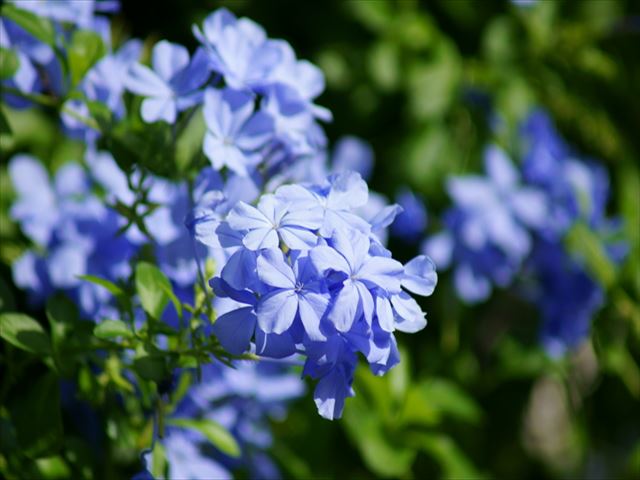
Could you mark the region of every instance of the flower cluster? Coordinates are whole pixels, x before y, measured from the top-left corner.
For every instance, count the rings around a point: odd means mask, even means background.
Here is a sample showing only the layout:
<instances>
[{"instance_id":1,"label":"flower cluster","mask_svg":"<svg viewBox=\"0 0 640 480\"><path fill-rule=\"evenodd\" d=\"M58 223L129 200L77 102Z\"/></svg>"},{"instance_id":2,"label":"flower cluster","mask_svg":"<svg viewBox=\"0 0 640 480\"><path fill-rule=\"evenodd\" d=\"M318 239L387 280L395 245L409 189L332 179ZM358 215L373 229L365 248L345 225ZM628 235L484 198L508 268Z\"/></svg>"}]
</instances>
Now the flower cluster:
<instances>
[{"instance_id":1,"label":"flower cluster","mask_svg":"<svg viewBox=\"0 0 640 480\"><path fill-rule=\"evenodd\" d=\"M608 178L605 170L593 162L580 160L558 134L545 113L536 110L525 122L522 129L524 152L521 172L517 170L503 151L494 146L488 148L484 156L486 176L471 175L451 178L446 186L455 205L443 215L446 229L426 240L422 248L443 269L454 263L454 280L457 293L464 301L472 303L488 299L493 285L508 287L518 278L526 279L518 286L524 298L538 305L542 317L541 342L551 354L558 355L579 343L588 333L592 316L601 304L604 295L601 287L587 270L584 259L568 252L565 245L567 236L575 225L583 224L604 242L608 257L616 263L622 260L627 248L624 243L609 240L619 228L619 222L606 218L606 204L608 197Z\"/></svg>"},{"instance_id":2,"label":"flower cluster","mask_svg":"<svg viewBox=\"0 0 640 480\"><path fill-rule=\"evenodd\" d=\"M530 229L541 228L547 220L547 200L541 191L521 184L519 174L503 150L496 146L491 146L485 150L484 160L487 176L474 175L450 178L446 187L455 205L445 213L444 218L447 230L429 239L424 246L425 251L432 257L438 266L446 268L454 258L456 262L454 277L457 291L461 298L469 303L487 299L494 284L504 287L509 285L530 251L532 242Z\"/></svg>"},{"instance_id":3,"label":"flower cluster","mask_svg":"<svg viewBox=\"0 0 640 480\"><path fill-rule=\"evenodd\" d=\"M10 79L5 80L3 84L26 94L49 92L60 98L68 93L71 87L69 78L65 78L63 71L63 59L60 46L69 44L74 33L80 30L95 32L109 49L111 40L109 20L101 13L111 13L119 10L119 2L94 0L81 1L67 0L50 1L40 0L10 0L7 4L52 21L53 30L49 43L38 38L21 26L4 17L0 21L0 46L12 50L18 59L18 69ZM3 98L13 107L20 108L29 106L31 102L8 92ZM110 75L111 81L118 78L114 75Z\"/></svg>"},{"instance_id":4,"label":"flower cluster","mask_svg":"<svg viewBox=\"0 0 640 480\"><path fill-rule=\"evenodd\" d=\"M398 210L395 206L385 208L368 222L354 212L367 203L368 187L357 173L332 174L324 183L309 186L287 185L278 188L275 193L263 195L255 207L239 201L222 220L210 215L197 220L202 233L195 236L208 244L217 243L233 252L220 274L210 282L218 296L232 298L238 306L217 319L212 329L228 352L239 353L248 350L253 339L255 353L266 357L282 358L299 352L306 356L305 373L319 380L314 395L319 412L323 417L332 419L340 416L346 397L354 395L351 387L358 351L366 357L374 373L383 374L400 360L393 331L416 332L426 325L424 314L414 299L402 289L424 296L432 294L437 279L433 262L426 256L418 256L404 266L395 260L379 241L374 232L392 222Z\"/></svg>"},{"instance_id":5,"label":"flower cluster","mask_svg":"<svg viewBox=\"0 0 640 480\"><path fill-rule=\"evenodd\" d=\"M183 46L161 41L154 48L152 54L152 68L136 63L131 66L125 84L129 90L145 98L141 106L141 115L145 122L165 121L174 124L179 113L201 104L207 129L202 150L216 170L226 169L242 176L251 176L258 172L264 177L270 177L297 160L314 154L327 142L316 119L331 120L330 113L312 102L324 90L324 78L321 71L311 63L297 59L293 50L287 42L269 39L261 27L247 18L238 19L226 9L219 9L205 19L202 28L194 26L194 33L201 45L191 57ZM221 79L224 86L218 89Z\"/></svg>"},{"instance_id":6,"label":"flower cluster","mask_svg":"<svg viewBox=\"0 0 640 480\"><path fill-rule=\"evenodd\" d=\"M268 423L269 419L280 420L286 413L287 403L304 394L304 385L295 373L288 371L279 363L237 361L234 370L213 362L203 367L202 382L191 387L177 405L168 420L169 425L163 442L169 463L168 478L232 478L231 471L241 466L247 470L252 478L280 478L278 467L264 452L273 442ZM199 431L180 426L180 419L192 422L213 420L231 432L239 443L243 457L234 458L215 449Z\"/></svg>"},{"instance_id":7,"label":"flower cluster","mask_svg":"<svg viewBox=\"0 0 640 480\"><path fill-rule=\"evenodd\" d=\"M105 206L92 191L92 182L85 170L77 163L66 164L59 169L52 182L42 164L34 158L26 155L16 155L9 164L9 172L18 196L11 210L12 217L21 224L22 230L40 249L27 250L13 265L13 274L16 285L27 290L36 302L41 301L58 290L64 291L74 298L86 317L108 316L109 293L95 285L81 281L79 275L94 275L114 281L131 276L130 260L136 252L135 245L125 237L116 235L122 224L118 214Z\"/></svg>"}]
</instances>

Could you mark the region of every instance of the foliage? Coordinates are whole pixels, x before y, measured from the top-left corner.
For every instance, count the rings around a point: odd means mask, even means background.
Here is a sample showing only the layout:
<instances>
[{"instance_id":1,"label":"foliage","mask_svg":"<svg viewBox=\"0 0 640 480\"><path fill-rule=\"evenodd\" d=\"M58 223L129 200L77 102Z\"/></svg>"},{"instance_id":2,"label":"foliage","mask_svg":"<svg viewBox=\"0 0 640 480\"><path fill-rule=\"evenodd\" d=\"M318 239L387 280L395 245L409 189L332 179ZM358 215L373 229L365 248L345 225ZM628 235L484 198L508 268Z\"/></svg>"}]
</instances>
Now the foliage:
<instances>
[{"instance_id":1,"label":"foliage","mask_svg":"<svg viewBox=\"0 0 640 480\"><path fill-rule=\"evenodd\" d=\"M152 16L142 2L124 2L116 13L106 1L73 10L17 0L2 5L0 140L0 371L0 473L7 478L208 477L561 478L571 476L637 478L640 473L640 191L639 99L632 95L639 70L637 10L632 1L497 1L493 2L404 0L307 2L214 1L158 2ZM366 244L368 261L386 258L384 273L370 279L341 265L355 263L345 246ZM235 27L244 15L258 23L240 28L249 38L223 44L215 32L219 25ZM391 297L432 291L436 275L424 254L434 259L438 273L436 293L403 310ZM289 320L289 293L322 297L304 319L299 300ZM316 209L343 216L352 231L347 242ZM267 75L260 61L278 49L290 61ZM341 419L331 423L317 416L300 375L311 375L320 414ZM353 307L334 307L353 276ZM467 238L471 223L488 239L480 251ZM313 287L304 288L299 269L313 263ZM394 326L382 328L383 302L389 303ZM547 156L554 158L546 178L535 173ZM405 285L418 269L420 281L417 291ZM296 49L262 35L258 24ZM327 208L332 188L345 195ZM449 262L439 262L443 244L449 245ZM403 311L417 326L401 329ZM216 11L222 2L237 18ZM365 357L376 376L354 358ZM285 184L306 182L297 192ZM367 318L368 297L376 307ZM263 306L279 294L280 304Z\"/></svg>"}]
</instances>

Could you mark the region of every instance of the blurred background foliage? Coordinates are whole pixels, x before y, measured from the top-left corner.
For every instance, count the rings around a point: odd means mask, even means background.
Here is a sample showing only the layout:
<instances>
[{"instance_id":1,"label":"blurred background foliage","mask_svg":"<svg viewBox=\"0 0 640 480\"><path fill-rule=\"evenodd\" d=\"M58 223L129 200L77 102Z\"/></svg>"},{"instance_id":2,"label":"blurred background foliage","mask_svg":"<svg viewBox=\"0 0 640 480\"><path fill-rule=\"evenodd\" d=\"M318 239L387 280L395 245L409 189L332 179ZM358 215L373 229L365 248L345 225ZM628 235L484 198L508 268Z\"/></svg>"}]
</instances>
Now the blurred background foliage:
<instances>
[{"instance_id":1,"label":"blurred background foliage","mask_svg":"<svg viewBox=\"0 0 640 480\"><path fill-rule=\"evenodd\" d=\"M438 230L438 214L448 205L443 184L448 175L480 171L483 146L494 141L516 154L519 124L536 106L548 109L562 135L583 155L606 164L611 177L610 212L623 215L631 252L621 268L593 261L592 272L607 290L607 302L594 319L591 339L563 358L552 359L538 346L538 312L508 292L497 291L490 301L471 309L458 301L445 273L435 294L422 305L428 313L429 326L417 336L399 336L403 361L383 379L364 374L355 376L356 397L347 401L344 420L331 423L316 416L305 398L294 405L286 421L274 425L275 445L272 452L287 477L496 478L640 478L640 116L640 7L633 0L531 1L526 2L458 0L420 1L365 0L309 2L248 0L244 1L156 0L151 8L147 2L125 1L115 24L116 36L149 38L147 46L162 38L195 48L190 26L221 5L261 23L272 37L283 38L295 46L298 55L319 65L326 75L327 89L318 102L332 111L335 119L325 128L331 140L352 133L372 143L377 161L370 187L391 197L403 183L426 197L432 231ZM24 147L60 163L79 147L71 141L59 142L54 125L31 111L11 117L13 136L3 142L3 153ZM11 196L2 194L2 289L10 288L10 271L6 263L16 256L11 223L5 218ZM415 256L417 247L392 239L391 248L400 260ZM571 247L589 253L589 238L578 234ZM9 192L8 180L3 172L0 189Z\"/></svg>"}]
</instances>

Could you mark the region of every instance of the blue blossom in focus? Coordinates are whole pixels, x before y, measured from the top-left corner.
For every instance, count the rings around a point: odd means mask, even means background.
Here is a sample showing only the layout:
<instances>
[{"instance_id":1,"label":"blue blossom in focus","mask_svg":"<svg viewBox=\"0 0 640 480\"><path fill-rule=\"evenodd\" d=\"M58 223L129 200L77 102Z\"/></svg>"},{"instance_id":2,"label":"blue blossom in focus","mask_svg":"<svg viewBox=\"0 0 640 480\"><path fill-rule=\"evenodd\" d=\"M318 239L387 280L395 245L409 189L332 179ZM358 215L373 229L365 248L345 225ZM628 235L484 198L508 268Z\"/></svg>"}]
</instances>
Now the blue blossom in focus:
<instances>
[{"instance_id":1,"label":"blue blossom in focus","mask_svg":"<svg viewBox=\"0 0 640 480\"><path fill-rule=\"evenodd\" d=\"M210 74L207 58L203 50L198 49L190 60L188 50L183 46L163 40L155 45L152 52L152 68L136 63L130 69L125 82L127 89L139 95L146 97L141 106L141 115L144 121L151 122L162 120L171 124L175 122L178 113L199 103L202 98L202 92L199 88L206 82Z\"/></svg>"},{"instance_id":2,"label":"blue blossom in focus","mask_svg":"<svg viewBox=\"0 0 640 480\"><path fill-rule=\"evenodd\" d=\"M298 352L306 356L304 372L317 380L315 399L320 415L330 419L340 417L346 397L353 395L351 388L358 351L366 357L374 373L383 374L400 360L393 331L415 332L426 325L423 312L415 301L405 290L421 295L431 295L437 280L434 264L425 256L420 256L405 265L395 261L373 233L375 225L358 216L356 209L367 202L368 187L358 174L349 172L331 176L320 185L287 185L280 187L272 194L263 195L255 207L242 203L235 206L223 221L214 222L210 235L218 238L216 243L229 249L232 253L222 271L210 281L217 297L230 299L238 303L216 320L212 330L224 347L236 353L251 349L263 357L282 358ZM398 209L386 207L378 214L380 225L389 225Z\"/></svg>"}]
</instances>

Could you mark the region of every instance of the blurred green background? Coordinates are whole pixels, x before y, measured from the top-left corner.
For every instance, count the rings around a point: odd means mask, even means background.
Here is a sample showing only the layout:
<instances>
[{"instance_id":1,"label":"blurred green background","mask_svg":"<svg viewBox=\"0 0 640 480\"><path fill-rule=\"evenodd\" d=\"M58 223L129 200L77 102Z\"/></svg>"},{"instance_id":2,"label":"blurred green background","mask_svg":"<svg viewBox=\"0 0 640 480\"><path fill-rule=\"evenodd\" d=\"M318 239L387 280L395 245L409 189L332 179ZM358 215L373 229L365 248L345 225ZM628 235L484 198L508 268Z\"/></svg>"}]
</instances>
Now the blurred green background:
<instances>
[{"instance_id":1,"label":"blurred green background","mask_svg":"<svg viewBox=\"0 0 640 480\"><path fill-rule=\"evenodd\" d=\"M610 0L513 2L469 0L411 1L358 0L310 2L249 0L245 1L157 0L152 3L125 0L114 27L122 37L135 36L153 42L163 38L195 48L191 27L220 5L256 21L273 37L287 39L299 56L320 65L326 76L327 89L317 102L333 111L334 121L325 127L332 142L344 134L354 134L373 144L377 161L370 187L392 198L399 185L408 184L427 199L432 232L439 228L437 216L447 205L443 182L448 175L481 171L481 151L489 141L509 147L516 142L519 124L535 106L548 110L565 139L582 154L605 164L611 177L610 213L623 215L632 252L607 287L607 303L594 319L592 338L564 359L549 359L538 344L538 312L507 292L496 292L490 302L471 308L459 303L444 273L435 294L423 303L430 325L417 335L398 335L404 361L382 379L362 370L355 381L356 398L347 401L343 421L328 422L318 417L307 398L295 403L287 420L274 425L275 445L272 452L286 476L296 478L437 478L640 478L640 134L640 3ZM416 248L392 241L393 255L404 261L416 255Z\"/></svg>"}]
</instances>

